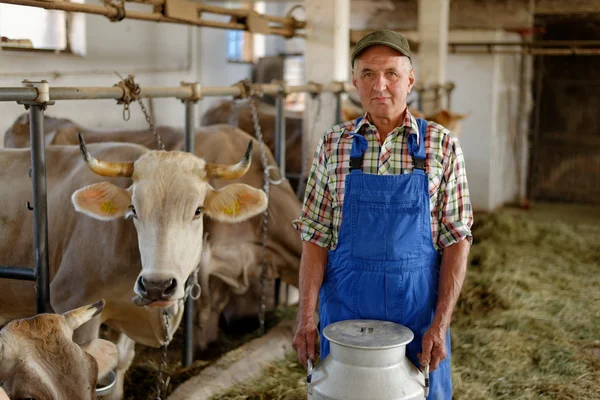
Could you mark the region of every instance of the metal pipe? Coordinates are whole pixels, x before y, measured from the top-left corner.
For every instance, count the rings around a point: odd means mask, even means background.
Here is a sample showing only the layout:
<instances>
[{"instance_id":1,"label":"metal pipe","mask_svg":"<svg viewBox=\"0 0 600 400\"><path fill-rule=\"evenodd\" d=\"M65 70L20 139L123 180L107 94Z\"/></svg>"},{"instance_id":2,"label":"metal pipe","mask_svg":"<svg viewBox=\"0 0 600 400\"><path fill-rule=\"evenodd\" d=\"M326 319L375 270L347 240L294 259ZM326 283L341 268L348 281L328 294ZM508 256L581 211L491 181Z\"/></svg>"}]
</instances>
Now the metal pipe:
<instances>
[{"instance_id":1,"label":"metal pipe","mask_svg":"<svg viewBox=\"0 0 600 400\"><path fill-rule=\"evenodd\" d=\"M276 106L275 127L275 154L274 154L276 162L279 166L280 172L282 177L285 177L286 173L286 140L285 107L284 109L285 101L285 94L280 90L276 97L275 108ZM280 278L275 279L274 303L275 307L279 306L279 294L282 282Z\"/></svg>"},{"instance_id":2,"label":"metal pipe","mask_svg":"<svg viewBox=\"0 0 600 400\"><path fill-rule=\"evenodd\" d=\"M526 54L521 54L519 62L519 92L517 112L516 125L515 133L516 133L515 141L514 146L515 144L516 170L517 175L516 180L518 187L518 199L521 205L525 198L522 188L522 174L523 168L522 161L524 137L522 137L524 133L522 127L522 121L524 113L523 108L524 108L526 92L525 84Z\"/></svg>"},{"instance_id":3,"label":"metal pipe","mask_svg":"<svg viewBox=\"0 0 600 400\"><path fill-rule=\"evenodd\" d=\"M37 98L38 94L36 88L11 87L7 87L3 88L0 88L0 101L33 101Z\"/></svg>"},{"instance_id":4,"label":"metal pipe","mask_svg":"<svg viewBox=\"0 0 600 400\"><path fill-rule=\"evenodd\" d=\"M185 302L183 320L183 324L184 336L182 352L182 363L184 367L191 366L193 362L194 342L193 344L194 302L190 292ZM194 126L195 102L189 100L185 102L185 125L184 150L193 154L195 149L195 137Z\"/></svg>"},{"instance_id":5,"label":"metal pipe","mask_svg":"<svg viewBox=\"0 0 600 400\"><path fill-rule=\"evenodd\" d=\"M88 4L52 1L32 0L0 0L0 3L19 5L42 8L50 10L58 10L72 12L79 12L104 16L112 20L118 17L120 12L115 6L100 6ZM247 26L243 23L202 20L195 22L184 21L166 17L161 13L151 12L153 13L128 10L124 10L125 18L129 19L180 24L186 25L201 26L225 29L242 30L246 30ZM290 27L270 27L270 34L285 36L290 37L296 36L295 29L291 24L291 19L288 23Z\"/></svg>"},{"instance_id":6,"label":"metal pipe","mask_svg":"<svg viewBox=\"0 0 600 400\"><path fill-rule=\"evenodd\" d=\"M50 87L50 100L78 100L111 99L118 100L122 98L124 89L118 86L110 87ZM188 86L168 87L142 87L140 95L143 98L178 98L184 100L194 98L194 93L192 88ZM21 99L32 101L38 96L35 88L0 88L0 101L15 101ZM315 94L321 92L339 92L339 83L324 84L321 89L313 84L294 86L286 86L286 93L308 93ZM239 86L227 86L225 87L201 87L201 97L238 96L242 94ZM277 95L281 89L279 84L252 84L252 88L258 93ZM347 92L353 92L356 88L348 87Z\"/></svg>"},{"instance_id":7,"label":"metal pipe","mask_svg":"<svg viewBox=\"0 0 600 400\"><path fill-rule=\"evenodd\" d=\"M225 15L243 18L248 16L252 10L250 9L233 9L220 7L201 3L202 4L196 4L195 6L198 12L206 12L214 14ZM269 21L279 23L286 25L291 25L295 27L300 29L305 27L306 23L302 21L298 21L292 18L288 17L281 17L263 14L262 17Z\"/></svg>"},{"instance_id":8,"label":"metal pipe","mask_svg":"<svg viewBox=\"0 0 600 400\"><path fill-rule=\"evenodd\" d=\"M50 299L49 272L48 237L47 206L46 173L46 167L43 122L44 124L44 111L45 105L41 104L29 104L30 122L31 157L33 190L34 236L36 291L37 296L36 303L36 307L37 313L51 312Z\"/></svg>"},{"instance_id":9,"label":"metal pipe","mask_svg":"<svg viewBox=\"0 0 600 400\"><path fill-rule=\"evenodd\" d=\"M343 121L341 120L343 119L342 112L342 94L343 93L339 92L336 95L336 123L340 125Z\"/></svg>"},{"instance_id":10,"label":"metal pipe","mask_svg":"<svg viewBox=\"0 0 600 400\"><path fill-rule=\"evenodd\" d=\"M600 46L600 40L538 40L536 41L508 41L472 42L449 42L448 45L453 46L479 47L498 46L534 47L555 47L564 46L568 47L577 46L593 46L597 47Z\"/></svg>"},{"instance_id":11,"label":"metal pipe","mask_svg":"<svg viewBox=\"0 0 600 400\"><path fill-rule=\"evenodd\" d=\"M165 2L165 0L125 0L126 2L137 3L146 4L156 6L163 6Z\"/></svg>"},{"instance_id":12,"label":"metal pipe","mask_svg":"<svg viewBox=\"0 0 600 400\"><path fill-rule=\"evenodd\" d=\"M497 49L491 48L487 50L461 49L450 48L449 52L453 54L471 54L475 55L480 54L480 55L497 54L524 54L537 55L560 56L578 55L579 56L589 56L600 55L600 48L545 48L503 49Z\"/></svg>"},{"instance_id":13,"label":"metal pipe","mask_svg":"<svg viewBox=\"0 0 600 400\"><path fill-rule=\"evenodd\" d=\"M285 103L285 96L283 93L279 93L276 97L276 102L275 107L276 107L275 130L276 134L275 143L275 159L280 168L281 176L285 176L286 170L286 131L284 103Z\"/></svg>"},{"instance_id":14,"label":"metal pipe","mask_svg":"<svg viewBox=\"0 0 600 400\"><path fill-rule=\"evenodd\" d=\"M26 267L14 267L0 266L0 278L10 279L21 280L35 281L35 273L34 269Z\"/></svg>"}]
</instances>

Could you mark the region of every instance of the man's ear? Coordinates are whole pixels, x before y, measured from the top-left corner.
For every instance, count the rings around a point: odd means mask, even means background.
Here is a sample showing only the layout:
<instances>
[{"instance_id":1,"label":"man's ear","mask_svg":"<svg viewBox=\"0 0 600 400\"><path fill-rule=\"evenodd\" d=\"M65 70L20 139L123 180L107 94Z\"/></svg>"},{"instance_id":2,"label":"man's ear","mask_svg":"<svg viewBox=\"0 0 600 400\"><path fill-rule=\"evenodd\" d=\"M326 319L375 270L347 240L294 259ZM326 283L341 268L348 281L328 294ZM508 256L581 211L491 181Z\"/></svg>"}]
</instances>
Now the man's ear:
<instances>
[{"instance_id":1,"label":"man's ear","mask_svg":"<svg viewBox=\"0 0 600 400\"><path fill-rule=\"evenodd\" d=\"M410 93L411 92L416 80L415 76L415 72L414 69L411 69L409 75L409 80L408 93Z\"/></svg>"},{"instance_id":2,"label":"man's ear","mask_svg":"<svg viewBox=\"0 0 600 400\"><path fill-rule=\"evenodd\" d=\"M204 206L204 211L206 215L214 219L224 222L241 222L265 211L268 203L266 194L261 190L257 189L245 184L229 184L220 190L211 190L207 195Z\"/></svg>"},{"instance_id":3,"label":"man's ear","mask_svg":"<svg viewBox=\"0 0 600 400\"><path fill-rule=\"evenodd\" d=\"M98 379L105 377L108 373L116 368L118 363L118 353L116 345L109 341L101 339L96 339L79 347L94 358L98 365Z\"/></svg>"},{"instance_id":4,"label":"man's ear","mask_svg":"<svg viewBox=\"0 0 600 400\"><path fill-rule=\"evenodd\" d=\"M76 210L87 215L100 220L112 220L123 217L128 213L131 203L131 193L127 190L116 186L108 182L103 182L91 185L78 190L72 196L72 201Z\"/></svg>"}]
</instances>

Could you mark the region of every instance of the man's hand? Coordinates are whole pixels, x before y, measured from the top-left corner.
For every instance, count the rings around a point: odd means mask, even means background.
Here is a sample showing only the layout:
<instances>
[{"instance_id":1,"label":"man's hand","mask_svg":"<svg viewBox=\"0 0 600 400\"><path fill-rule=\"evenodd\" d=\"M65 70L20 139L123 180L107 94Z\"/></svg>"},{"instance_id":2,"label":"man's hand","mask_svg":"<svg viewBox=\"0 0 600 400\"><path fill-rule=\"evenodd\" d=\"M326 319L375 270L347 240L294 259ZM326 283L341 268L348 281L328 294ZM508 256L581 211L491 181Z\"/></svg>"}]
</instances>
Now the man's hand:
<instances>
[{"instance_id":1,"label":"man's hand","mask_svg":"<svg viewBox=\"0 0 600 400\"><path fill-rule=\"evenodd\" d=\"M308 356L314 362L317 357L317 343L318 333L316 327L314 316L318 297L319 290L322 284L327 262L328 250L315 244L308 242L303 242L303 250L300 267L299 276L299 303L297 320L298 322L297 330L293 340L293 347L297 354L299 362L306 367Z\"/></svg>"},{"instance_id":2,"label":"man's hand","mask_svg":"<svg viewBox=\"0 0 600 400\"><path fill-rule=\"evenodd\" d=\"M446 342L446 338L447 330L434 325L432 325L425 333L422 340L422 353L419 354L420 363L422 367L429 365L431 372L438 368L439 364L447 357Z\"/></svg>"},{"instance_id":3,"label":"man's hand","mask_svg":"<svg viewBox=\"0 0 600 400\"><path fill-rule=\"evenodd\" d=\"M318 331L317 333L316 325L313 318L309 318L303 321L299 321L297 329L293 341L293 348L297 353L298 360L306 369L307 365L307 359L310 358L313 363L316 362L317 354L318 354L317 347Z\"/></svg>"}]
</instances>

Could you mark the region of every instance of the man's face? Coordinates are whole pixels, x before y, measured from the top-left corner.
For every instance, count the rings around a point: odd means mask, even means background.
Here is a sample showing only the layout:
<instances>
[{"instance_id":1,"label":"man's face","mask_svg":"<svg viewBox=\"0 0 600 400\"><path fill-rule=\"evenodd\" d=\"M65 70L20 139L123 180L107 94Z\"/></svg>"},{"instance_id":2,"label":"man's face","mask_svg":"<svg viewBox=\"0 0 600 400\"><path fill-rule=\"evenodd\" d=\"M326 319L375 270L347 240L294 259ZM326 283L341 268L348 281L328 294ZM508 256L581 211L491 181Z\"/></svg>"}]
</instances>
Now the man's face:
<instances>
[{"instance_id":1,"label":"man's face","mask_svg":"<svg viewBox=\"0 0 600 400\"><path fill-rule=\"evenodd\" d=\"M356 59L354 65L353 84L356 88L361 102L364 108L372 117L397 119L405 111L407 96L414 84L414 70L407 67L409 60L398 52L386 46L376 45L367 48Z\"/></svg>"}]
</instances>

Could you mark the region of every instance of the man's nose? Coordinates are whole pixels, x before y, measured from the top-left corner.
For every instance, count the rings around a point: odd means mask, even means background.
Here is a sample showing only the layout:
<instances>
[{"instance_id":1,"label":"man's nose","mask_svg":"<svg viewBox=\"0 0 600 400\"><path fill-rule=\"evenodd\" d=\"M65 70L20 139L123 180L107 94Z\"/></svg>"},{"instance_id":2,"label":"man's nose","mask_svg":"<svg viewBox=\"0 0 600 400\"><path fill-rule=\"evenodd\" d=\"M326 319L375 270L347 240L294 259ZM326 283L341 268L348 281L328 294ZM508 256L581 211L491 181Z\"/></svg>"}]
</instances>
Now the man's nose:
<instances>
[{"instance_id":1,"label":"man's nose","mask_svg":"<svg viewBox=\"0 0 600 400\"><path fill-rule=\"evenodd\" d=\"M373 89L374 90L378 92L383 92L387 87L387 81L383 75L378 75L375 80L374 84Z\"/></svg>"}]
</instances>

